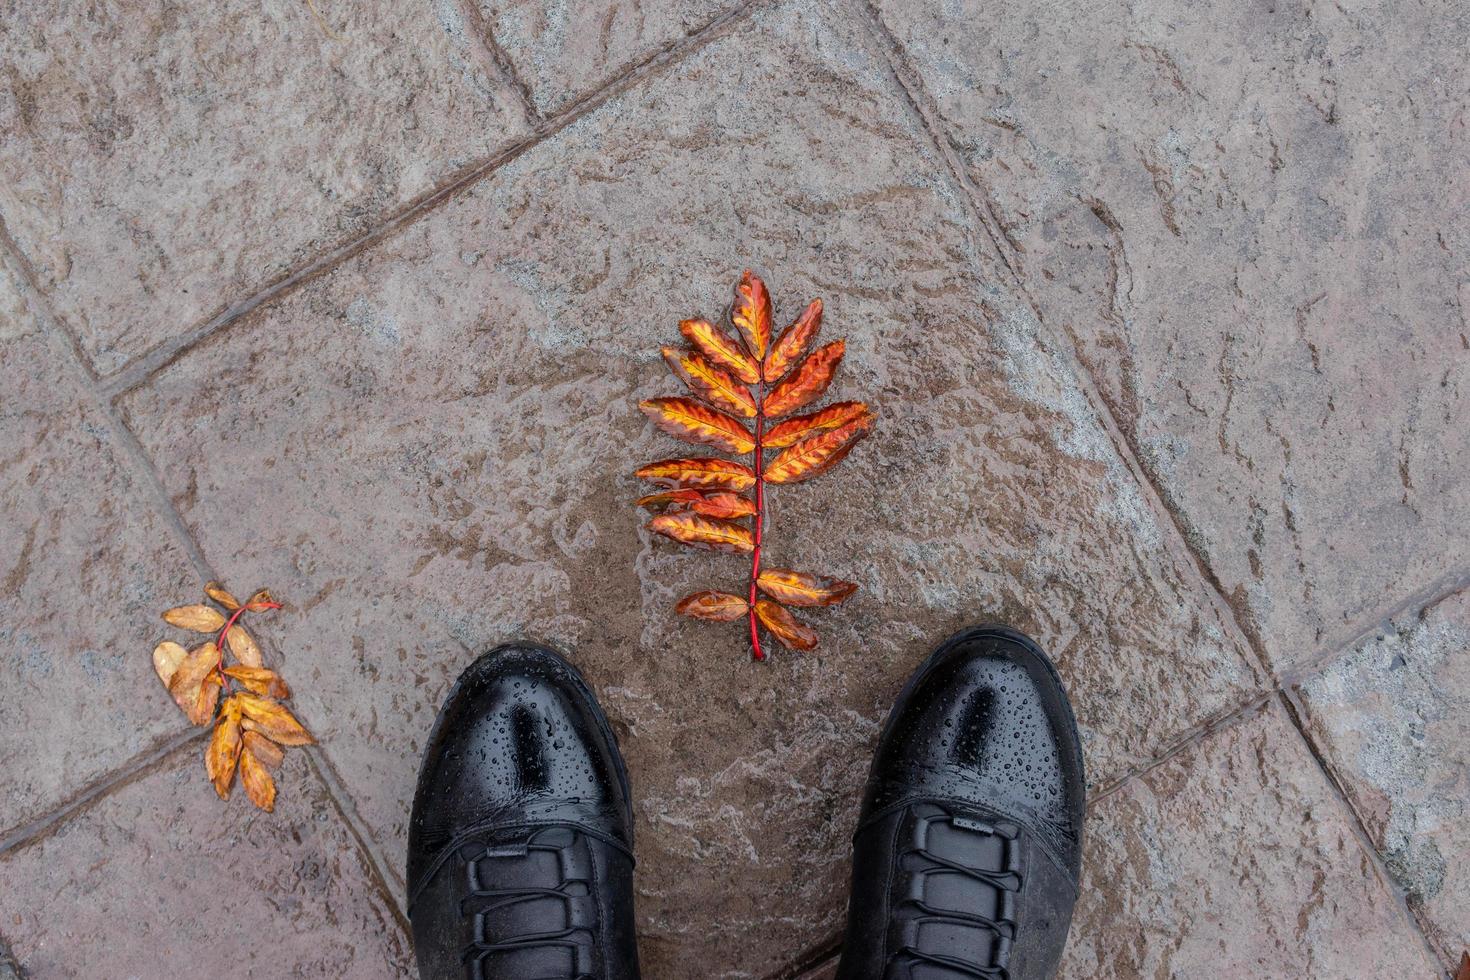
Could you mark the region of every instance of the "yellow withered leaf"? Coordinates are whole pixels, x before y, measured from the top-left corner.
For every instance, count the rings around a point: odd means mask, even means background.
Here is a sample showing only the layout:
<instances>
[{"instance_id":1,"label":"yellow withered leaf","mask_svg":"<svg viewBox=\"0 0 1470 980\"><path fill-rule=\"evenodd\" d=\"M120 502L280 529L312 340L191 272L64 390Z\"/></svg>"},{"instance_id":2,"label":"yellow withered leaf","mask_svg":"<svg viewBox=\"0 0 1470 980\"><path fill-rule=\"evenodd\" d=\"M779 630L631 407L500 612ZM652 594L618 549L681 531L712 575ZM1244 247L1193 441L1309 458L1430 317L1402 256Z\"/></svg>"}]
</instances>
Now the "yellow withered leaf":
<instances>
[{"instance_id":1,"label":"yellow withered leaf","mask_svg":"<svg viewBox=\"0 0 1470 980\"><path fill-rule=\"evenodd\" d=\"M815 299L808 306L801 316L786 328L772 346L763 363L763 377L766 382L774 382L780 379L793 364L802 357L820 329L823 307L821 299Z\"/></svg>"},{"instance_id":2,"label":"yellow withered leaf","mask_svg":"<svg viewBox=\"0 0 1470 980\"><path fill-rule=\"evenodd\" d=\"M809 435L839 427L857 419L873 415L865 403L857 401L847 401L834 403L815 412L789 418L779 423L764 434L763 445L768 448L777 449L789 446Z\"/></svg>"},{"instance_id":3,"label":"yellow withered leaf","mask_svg":"<svg viewBox=\"0 0 1470 980\"><path fill-rule=\"evenodd\" d=\"M836 340L818 349L806 358L783 380L773 389L762 406L766 418L780 418L803 407L821 397L830 385L845 352L845 340Z\"/></svg>"},{"instance_id":4,"label":"yellow withered leaf","mask_svg":"<svg viewBox=\"0 0 1470 980\"><path fill-rule=\"evenodd\" d=\"M735 300L731 315L732 322L739 330L747 350L758 363L764 358L771 339L772 328L771 324L772 314L769 294L762 280L747 269L735 289Z\"/></svg>"},{"instance_id":5,"label":"yellow withered leaf","mask_svg":"<svg viewBox=\"0 0 1470 980\"><path fill-rule=\"evenodd\" d=\"M269 768L278 768L284 760L284 750L266 737L253 729L244 731L244 750L254 755L256 759Z\"/></svg>"},{"instance_id":6,"label":"yellow withered leaf","mask_svg":"<svg viewBox=\"0 0 1470 980\"><path fill-rule=\"evenodd\" d=\"M736 418L689 398L681 397L665 397L640 401L640 407L661 430L675 437L692 443L708 445L731 453L742 454L752 452L755 446L754 438Z\"/></svg>"},{"instance_id":7,"label":"yellow withered leaf","mask_svg":"<svg viewBox=\"0 0 1470 980\"><path fill-rule=\"evenodd\" d=\"M714 407L741 417L752 418L757 414L755 398L748 388L727 371L719 367L698 352L665 346L661 352L674 374L679 377L696 396Z\"/></svg>"},{"instance_id":8,"label":"yellow withered leaf","mask_svg":"<svg viewBox=\"0 0 1470 980\"><path fill-rule=\"evenodd\" d=\"M218 661L218 649L213 642L208 642L188 653L171 676L168 686L169 692L194 725L206 725L212 718L217 701L220 685L218 675L215 671Z\"/></svg>"},{"instance_id":9,"label":"yellow withered leaf","mask_svg":"<svg viewBox=\"0 0 1470 980\"><path fill-rule=\"evenodd\" d=\"M245 718L252 723L255 730L282 745L304 745L313 743L314 739L294 717L287 708L279 703L251 693L241 693L233 696L238 702Z\"/></svg>"},{"instance_id":10,"label":"yellow withered leaf","mask_svg":"<svg viewBox=\"0 0 1470 980\"><path fill-rule=\"evenodd\" d=\"M818 645L818 637L814 630L802 623L788 610L771 599L761 598L756 602L756 614L760 621L777 639L786 648L799 651L809 651Z\"/></svg>"},{"instance_id":11,"label":"yellow withered leaf","mask_svg":"<svg viewBox=\"0 0 1470 980\"><path fill-rule=\"evenodd\" d=\"M229 611L234 612L241 608L241 604L237 598L226 589L219 582L211 581L205 585L205 592L208 597L219 603Z\"/></svg>"},{"instance_id":12,"label":"yellow withered leaf","mask_svg":"<svg viewBox=\"0 0 1470 980\"><path fill-rule=\"evenodd\" d=\"M712 457L662 460L642 467L635 472L635 476L675 488L716 487L738 492L749 489L755 485L755 474L748 466L735 462Z\"/></svg>"},{"instance_id":13,"label":"yellow withered leaf","mask_svg":"<svg viewBox=\"0 0 1470 980\"><path fill-rule=\"evenodd\" d=\"M168 687L173 676L188 655L187 651L180 644L170 641L162 641L153 650L153 660L156 672L164 685Z\"/></svg>"},{"instance_id":14,"label":"yellow withered leaf","mask_svg":"<svg viewBox=\"0 0 1470 980\"><path fill-rule=\"evenodd\" d=\"M676 612L689 617L713 621L732 621L746 615L749 607L746 599L740 596L716 591L701 591L685 597L676 604Z\"/></svg>"},{"instance_id":15,"label":"yellow withered leaf","mask_svg":"<svg viewBox=\"0 0 1470 980\"><path fill-rule=\"evenodd\" d=\"M246 604L247 609L253 611L259 611L260 609L276 607L278 605L271 594L268 589L262 589L253 594Z\"/></svg>"},{"instance_id":16,"label":"yellow withered leaf","mask_svg":"<svg viewBox=\"0 0 1470 980\"><path fill-rule=\"evenodd\" d=\"M263 663L262 655L258 644L242 625L237 624L231 626L226 633L226 645L229 651L240 664L249 667L260 667Z\"/></svg>"},{"instance_id":17,"label":"yellow withered leaf","mask_svg":"<svg viewBox=\"0 0 1470 980\"><path fill-rule=\"evenodd\" d=\"M272 812L276 794L275 783L267 768L252 752L246 751L239 757L239 770L242 784L249 799L260 809L267 812Z\"/></svg>"},{"instance_id":18,"label":"yellow withered leaf","mask_svg":"<svg viewBox=\"0 0 1470 980\"><path fill-rule=\"evenodd\" d=\"M224 703L205 756L207 772L220 798L228 799L236 767L240 759L242 744L241 711L234 698L229 698Z\"/></svg>"},{"instance_id":19,"label":"yellow withered leaf","mask_svg":"<svg viewBox=\"0 0 1470 980\"><path fill-rule=\"evenodd\" d=\"M734 521L705 517L689 512L664 513L652 519L647 526L650 530L684 544L703 549L722 552L749 553L754 550L754 541L752 532L749 528Z\"/></svg>"},{"instance_id":20,"label":"yellow withered leaf","mask_svg":"<svg viewBox=\"0 0 1470 980\"><path fill-rule=\"evenodd\" d=\"M810 607L836 605L844 601L857 590L858 586L854 583L827 577L802 573L787 569L767 568L762 570L757 580L758 587L769 596L786 605L801 607Z\"/></svg>"},{"instance_id":21,"label":"yellow withered leaf","mask_svg":"<svg viewBox=\"0 0 1470 980\"><path fill-rule=\"evenodd\" d=\"M795 483L821 475L839 463L871 428L872 418L868 416L853 421L841 427L809 437L782 451L764 472L764 479L771 483Z\"/></svg>"},{"instance_id":22,"label":"yellow withered leaf","mask_svg":"<svg viewBox=\"0 0 1470 980\"><path fill-rule=\"evenodd\" d=\"M275 671L261 667L235 665L226 668L224 673L238 681L250 691L274 698L282 699L290 697L290 690L284 681Z\"/></svg>"},{"instance_id":23,"label":"yellow withered leaf","mask_svg":"<svg viewBox=\"0 0 1470 980\"><path fill-rule=\"evenodd\" d=\"M635 500L635 505L651 508L665 507L674 510L686 509L689 503L705 496L704 491L693 489L677 489L646 495Z\"/></svg>"},{"instance_id":24,"label":"yellow withered leaf","mask_svg":"<svg viewBox=\"0 0 1470 980\"><path fill-rule=\"evenodd\" d=\"M206 633L216 632L224 626L226 621L224 616L210 605L194 604L172 608L164 612L161 617L171 625L197 632Z\"/></svg>"},{"instance_id":25,"label":"yellow withered leaf","mask_svg":"<svg viewBox=\"0 0 1470 980\"><path fill-rule=\"evenodd\" d=\"M746 353L738 342L706 320L696 318L683 320L680 325L680 331L687 341L707 357L713 364L728 371L740 381L749 384L761 381L761 373L758 363Z\"/></svg>"}]
</instances>

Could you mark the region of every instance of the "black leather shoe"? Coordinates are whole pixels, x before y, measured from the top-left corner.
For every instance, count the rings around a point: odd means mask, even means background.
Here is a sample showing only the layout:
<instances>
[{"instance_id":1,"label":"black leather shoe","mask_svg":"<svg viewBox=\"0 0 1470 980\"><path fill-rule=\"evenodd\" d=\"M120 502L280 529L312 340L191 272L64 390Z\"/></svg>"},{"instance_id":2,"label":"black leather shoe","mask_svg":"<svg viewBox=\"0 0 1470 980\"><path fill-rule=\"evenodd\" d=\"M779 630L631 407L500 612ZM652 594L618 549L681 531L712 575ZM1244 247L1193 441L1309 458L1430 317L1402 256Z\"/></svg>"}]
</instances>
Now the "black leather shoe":
<instances>
[{"instance_id":1,"label":"black leather shoe","mask_svg":"<svg viewBox=\"0 0 1470 980\"><path fill-rule=\"evenodd\" d=\"M1001 626L980 626L955 635L936 650L909 681L889 715L874 760L854 842L853 880L839 980L1038 980L1052 976L1061 956L1078 890L1085 797L1082 756L1073 713L1054 667L1036 644L1021 633Z\"/></svg>"},{"instance_id":2,"label":"black leather shoe","mask_svg":"<svg viewBox=\"0 0 1470 980\"><path fill-rule=\"evenodd\" d=\"M638 974L633 898L632 818L626 773L611 729L587 685L572 666L552 651L531 645L506 645L483 655L461 675L446 699L430 735L421 770L411 818L408 857L409 910L422 980L636 980Z\"/></svg>"}]
</instances>

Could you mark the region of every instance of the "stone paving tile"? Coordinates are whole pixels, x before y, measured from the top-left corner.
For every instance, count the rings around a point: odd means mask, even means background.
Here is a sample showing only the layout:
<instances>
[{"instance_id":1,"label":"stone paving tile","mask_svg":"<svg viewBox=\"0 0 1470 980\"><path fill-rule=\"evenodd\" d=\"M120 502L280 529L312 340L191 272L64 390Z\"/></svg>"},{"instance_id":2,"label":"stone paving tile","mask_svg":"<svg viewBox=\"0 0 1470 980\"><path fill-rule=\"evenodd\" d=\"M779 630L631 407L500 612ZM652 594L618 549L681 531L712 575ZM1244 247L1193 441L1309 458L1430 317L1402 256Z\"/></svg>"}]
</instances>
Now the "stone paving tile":
<instances>
[{"instance_id":1,"label":"stone paving tile","mask_svg":"<svg viewBox=\"0 0 1470 980\"><path fill-rule=\"evenodd\" d=\"M1244 699L1259 681L1213 598L1140 497L1064 364L1008 295L979 280L964 210L865 35L821 2L770 10L550 138L428 217L210 339L120 402L209 559L229 578L266 585L289 600L279 644L301 708L387 853L401 854L418 753L442 695L474 650L520 633L567 647L603 696L630 760L638 806L640 915L650 976L674 975L693 958L732 976L763 975L832 935L843 915L851 825L876 728L903 679L939 638L975 619L1006 619L1040 636L1074 686L1094 782L1112 780ZM673 389L657 354L682 316L721 309L743 264L767 265L783 316L816 294L828 300L830 332L850 341L839 397L870 396L884 413L876 434L844 464L845 473L773 494L770 557L853 577L864 589L848 606L822 614L822 651L752 666L739 627L679 622L668 607L682 593L748 575L740 559L680 552L649 537L631 507L634 466L680 450L636 413L634 400Z\"/></svg>"},{"instance_id":2,"label":"stone paving tile","mask_svg":"<svg viewBox=\"0 0 1470 980\"><path fill-rule=\"evenodd\" d=\"M21 289L15 271L0 252L0 499L0 670L0 840L17 827L44 814L123 763L188 727L151 670L150 650L167 628L156 617L179 597L194 594L200 585L168 525L150 509L148 496L112 438L106 419L90 406L74 380L77 372L51 347Z\"/></svg>"},{"instance_id":3,"label":"stone paving tile","mask_svg":"<svg viewBox=\"0 0 1470 980\"><path fill-rule=\"evenodd\" d=\"M220 802L203 774L201 742L172 755L165 765L99 801L46 837L0 858L0 930L27 976L35 980L80 976L414 977L411 952L390 900L373 882L355 842L300 753L292 753L281 772L276 812L260 813L241 798Z\"/></svg>"},{"instance_id":4,"label":"stone paving tile","mask_svg":"<svg viewBox=\"0 0 1470 980\"><path fill-rule=\"evenodd\" d=\"M532 0L466 0L477 4L481 15L529 91L537 111L550 116L660 50L671 45L711 22L724 9L739 5L728 0L607 0L573 3Z\"/></svg>"},{"instance_id":5,"label":"stone paving tile","mask_svg":"<svg viewBox=\"0 0 1470 980\"><path fill-rule=\"evenodd\" d=\"M1462 591L1361 645L1295 690L1306 728L1336 774L1395 878L1407 892L1409 900L1449 967L1470 944L1470 887L1463 870L1470 848L1470 592Z\"/></svg>"},{"instance_id":6,"label":"stone paving tile","mask_svg":"<svg viewBox=\"0 0 1470 980\"><path fill-rule=\"evenodd\" d=\"M1396 894L1384 883L1353 828L1352 820L1281 708L1275 703L1215 734L1097 803L1089 812L1083 886L1060 976L1064 978L1215 977L1431 977L1439 972Z\"/></svg>"},{"instance_id":7,"label":"stone paving tile","mask_svg":"<svg viewBox=\"0 0 1470 980\"><path fill-rule=\"evenodd\" d=\"M1470 541L1470 484L1467 479L1470 340L1463 309L1470 290L1464 272L1470 249L1470 197L1450 161L1470 154L1464 116L1470 22L1461 5L1441 0L1408 8L1384 0L1342 7L1175 2L998 5L967 0L882 1L882 16L938 106L950 136L1015 247L1044 316L1067 329L1149 469L1242 616L1281 668L1339 646L1460 561Z\"/></svg>"},{"instance_id":8,"label":"stone paving tile","mask_svg":"<svg viewBox=\"0 0 1470 980\"><path fill-rule=\"evenodd\" d=\"M406 5L379 0L316 3L339 40L317 27L306 4L295 0L233 0L204 4L8 0L0 5L0 49L7 67L0 91L0 214L97 368L103 375L278 278L307 255L353 236L525 129L518 102L496 79L488 51L449 0Z\"/></svg>"}]
</instances>

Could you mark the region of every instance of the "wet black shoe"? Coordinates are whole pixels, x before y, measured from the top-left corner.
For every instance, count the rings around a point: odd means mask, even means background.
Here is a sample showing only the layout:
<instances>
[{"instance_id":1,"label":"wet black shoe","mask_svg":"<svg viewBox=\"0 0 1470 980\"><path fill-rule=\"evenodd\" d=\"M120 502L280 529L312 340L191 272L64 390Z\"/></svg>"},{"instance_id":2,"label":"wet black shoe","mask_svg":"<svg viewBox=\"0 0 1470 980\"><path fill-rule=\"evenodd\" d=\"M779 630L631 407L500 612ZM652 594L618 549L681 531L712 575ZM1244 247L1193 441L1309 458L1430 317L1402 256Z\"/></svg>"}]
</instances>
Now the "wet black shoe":
<instances>
[{"instance_id":1,"label":"wet black shoe","mask_svg":"<svg viewBox=\"0 0 1470 980\"><path fill-rule=\"evenodd\" d=\"M446 699L428 740L412 812L408 857L409 911L422 980L637 980L638 972L633 901L632 819L626 773L612 733L590 690L574 668L552 651L530 645L511 645L484 654L461 675Z\"/></svg>"},{"instance_id":2,"label":"wet black shoe","mask_svg":"<svg viewBox=\"0 0 1470 980\"><path fill-rule=\"evenodd\" d=\"M1082 757L1075 720L1055 669L1034 641L1007 627L985 626L968 629L945 642L912 677L894 705L876 752L854 842L853 880L839 980L1042 980L1053 975L1061 956L1077 894L1085 797Z\"/></svg>"}]
</instances>

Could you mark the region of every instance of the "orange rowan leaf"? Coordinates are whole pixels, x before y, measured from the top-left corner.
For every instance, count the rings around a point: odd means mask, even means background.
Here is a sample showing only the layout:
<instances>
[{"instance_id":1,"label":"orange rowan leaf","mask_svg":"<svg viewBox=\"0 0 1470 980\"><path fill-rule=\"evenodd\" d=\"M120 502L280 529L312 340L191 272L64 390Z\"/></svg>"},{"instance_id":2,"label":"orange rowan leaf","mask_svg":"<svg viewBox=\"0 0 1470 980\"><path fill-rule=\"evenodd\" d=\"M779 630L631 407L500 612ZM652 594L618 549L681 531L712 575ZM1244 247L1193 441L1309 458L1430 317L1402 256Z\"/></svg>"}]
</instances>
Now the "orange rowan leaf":
<instances>
[{"instance_id":1,"label":"orange rowan leaf","mask_svg":"<svg viewBox=\"0 0 1470 980\"><path fill-rule=\"evenodd\" d=\"M872 416L865 404L858 401L847 401L834 403L815 412L789 418L779 423L764 434L763 445L769 448L783 448L792 445L804 437L818 432L837 428L859 418Z\"/></svg>"},{"instance_id":2,"label":"orange rowan leaf","mask_svg":"<svg viewBox=\"0 0 1470 980\"><path fill-rule=\"evenodd\" d=\"M652 519L646 526L652 531L693 547L722 552L750 553L755 548L752 530L733 521L714 518L708 518L689 512L662 514Z\"/></svg>"},{"instance_id":3,"label":"orange rowan leaf","mask_svg":"<svg viewBox=\"0 0 1470 980\"><path fill-rule=\"evenodd\" d=\"M763 474L766 481L779 484L800 482L821 475L839 463L871 428L871 416L852 421L839 428L808 437L781 452Z\"/></svg>"},{"instance_id":4,"label":"orange rowan leaf","mask_svg":"<svg viewBox=\"0 0 1470 980\"><path fill-rule=\"evenodd\" d=\"M731 519L753 516L756 512L755 503L750 498L728 492L718 491L704 494L701 499L690 501L687 506L689 510L704 516Z\"/></svg>"},{"instance_id":5,"label":"orange rowan leaf","mask_svg":"<svg viewBox=\"0 0 1470 980\"><path fill-rule=\"evenodd\" d=\"M777 639L785 648L800 651L809 651L818 645L818 637L814 630L802 623L788 610L773 600L762 598L757 601L755 611L760 621Z\"/></svg>"},{"instance_id":6,"label":"orange rowan leaf","mask_svg":"<svg viewBox=\"0 0 1470 980\"><path fill-rule=\"evenodd\" d=\"M213 642L206 642L188 654L173 673L168 684L169 692L194 725L206 725L212 718L217 701L220 685L216 668L218 661L218 649Z\"/></svg>"},{"instance_id":7,"label":"orange rowan leaf","mask_svg":"<svg viewBox=\"0 0 1470 980\"><path fill-rule=\"evenodd\" d=\"M717 366L700 353L666 346L661 352L671 369L695 395L714 407L747 418L752 418L757 414L755 398L748 388L727 371Z\"/></svg>"},{"instance_id":8,"label":"orange rowan leaf","mask_svg":"<svg viewBox=\"0 0 1470 980\"><path fill-rule=\"evenodd\" d=\"M162 618L169 624L196 632L209 633L217 631L225 625L225 617L211 606L200 604L173 607L162 614Z\"/></svg>"},{"instance_id":9,"label":"orange rowan leaf","mask_svg":"<svg viewBox=\"0 0 1470 980\"><path fill-rule=\"evenodd\" d=\"M754 515L755 504L747 497L723 490L706 491L694 489L682 489L656 493L639 498L635 504L652 508L664 507L671 512L689 510L704 516L730 518L737 518Z\"/></svg>"},{"instance_id":10,"label":"orange rowan leaf","mask_svg":"<svg viewBox=\"0 0 1470 980\"><path fill-rule=\"evenodd\" d=\"M779 418L799 409L822 396L828 388L845 353L845 341L837 340L821 347L807 357L783 380L776 386L765 400L762 410L767 418Z\"/></svg>"},{"instance_id":11,"label":"orange rowan leaf","mask_svg":"<svg viewBox=\"0 0 1470 980\"><path fill-rule=\"evenodd\" d=\"M749 607L746 599L736 595L713 591L701 591L690 595L679 601L675 608L679 614L695 618L713 621L733 621L746 615Z\"/></svg>"},{"instance_id":12,"label":"orange rowan leaf","mask_svg":"<svg viewBox=\"0 0 1470 980\"><path fill-rule=\"evenodd\" d=\"M635 472L635 476L675 488L717 487L737 492L749 489L755 485L755 474L750 468L742 464L717 458L687 458L665 460L646 465Z\"/></svg>"},{"instance_id":13,"label":"orange rowan leaf","mask_svg":"<svg viewBox=\"0 0 1470 980\"><path fill-rule=\"evenodd\" d=\"M755 445L753 437L739 421L726 413L708 407L690 398L671 397L650 399L640 403L640 407L664 432L689 442L708 445L730 452L741 454L752 452Z\"/></svg>"},{"instance_id":14,"label":"orange rowan leaf","mask_svg":"<svg viewBox=\"0 0 1470 980\"><path fill-rule=\"evenodd\" d=\"M284 759L284 752L281 747L277 745L258 731L252 729L244 731L244 749L269 768L275 768L280 766Z\"/></svg>"},{"instance_id":15,"label":"orange rowan leaf","mask_svg":"<svg viewBox=\"0 0 1470 980\"><path fill-rule=\"evenodd\" d=\"M205 756L206 770L220 799L228 799L232 782L242 749L241 711L234 698L230 698L224 703Z\"/></svg>"},{"instance_id":16,"label":"orange rowan leaf","mask_svg":"<svg viewBox=\"0 0 1470 980\"><path fill-rule=\"evenodd\" d=\"M281 745L304 745L313 743L314 739L294 717L286 707L276 702L254 694L242 693L233 696L238 702L245 718L252 723L252 728Z\"/></svg>"},{"instance_id":17,"label":"orange rowan leaf","mask_svg":"<svg viewBox=\"0 0 1470 980\"><path fill-rule=\"evenodd\" d=\"M242 784L249 799L260 809L267 812L272 812L276 795L275 783L266 766L253 754L247 751L239 756L239 770Z\"/></svg>"},{"instance_id":18,"label":"orange rowan leaf","mask_svg":"<svg viewBox=\"0 0 1470 980\"><path fill-rule=\"evenodd\" d=\"M772 346L765 359L762 370L764 380L769 383L779 380L791 365L801 358L819 331L822 317L823 305L821 299L815 299L808 306L801 316L786 328Z\"/></svg>"},{"instance_id":19,"label":"orange rowan leaf","mask_svg":"<svg viewBox=\"0 0 1470 980\"><path fill-rule=\"evenodd\" d=\"M758 364L741 346L738 342L706 320L700 319L686 319L680 323L680 331L687 341L701 352L715 365L729 372L740 381L749 384L761 381L761 372Z\"/></svg>"},{"instance_id":20,"label":"orange rowan leaf","mask_svg":"<svg viewBox=\"0 0 1470 980\"><path fill-rule=\"evenodd\" d=\"M205 592L208 597L219 603L232 613L241 607L239 600L218 582L212 581L205 585Z\"/></svg>"},{"instance_id":21,"label":"orange rowan leaf","mask_svg":"<svg viewBox=\"0 0 1470 980\"><path fill-rule=\"evenodd\" d=\"M767 568L762 570L757 580L758 587L774 599L789 606L808 607L835 605L844 601L859 588L856 583L784 569Z\"/></svg>"},{"instance_id":22,"label":"orange rowan leaf","mask_svg":"<svg viewBox=\"0 0 1470 980\"><path fill-rule=\"evenodd\" d=\"M235 665L225 668L224 673L228 676L239 681L249 690L259 694L281 699L290 698L290 691L287 685L275 671L263 667Z\"/></svg>"},{"instance_id":23,"label":"orange rowan leaf","mask_svg":"<svg viewBox=\"0 0 1470 980\"><path fill-rule=\"evenodd\" d=\"M260 648L242 625L231 625L225 635L226 645L230 652L240 664L249 667L260 667L263 662Z\"/></svg>"},{"instance_id":24,"label":"orange rowan leaf","mask_svg":"<svg viewBox=\"0 0 1470 980\"><path fill-rule=\"evenodd\" d=\"M180 644L170 641L163 641L156 646L153 652L153 660L156 672L163 684L168 687L173 676L188 655L187 651Z\"/></svg>"},{"instance_id":25,"label":"orange rowan leaf","mask_svg":"<svg viewBox=\"0 0 1470 980\"><path fill-rule=\"evenodd\" d=\"M764 358L771 339L772 327L772 314L769 294L762 280L747 269L735 289L735 302L731 318L733 323L740 332L747 350L758 363Z\"/></svg>"}]
</instances>

